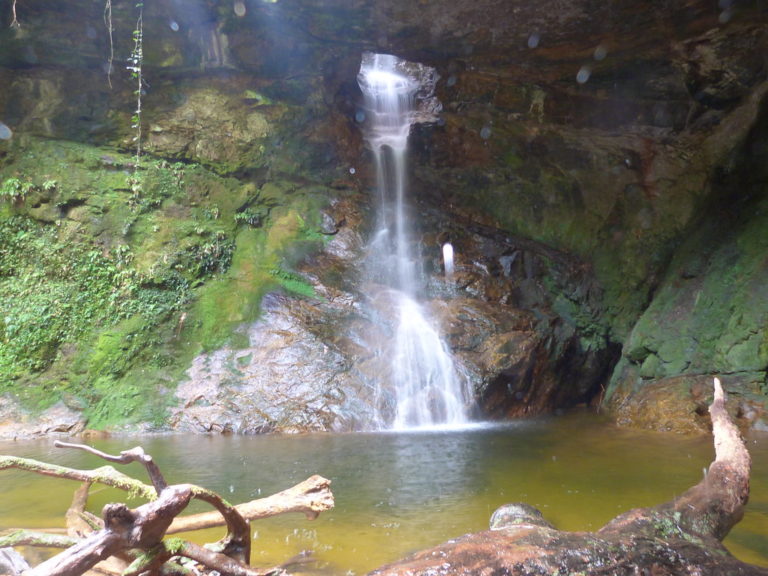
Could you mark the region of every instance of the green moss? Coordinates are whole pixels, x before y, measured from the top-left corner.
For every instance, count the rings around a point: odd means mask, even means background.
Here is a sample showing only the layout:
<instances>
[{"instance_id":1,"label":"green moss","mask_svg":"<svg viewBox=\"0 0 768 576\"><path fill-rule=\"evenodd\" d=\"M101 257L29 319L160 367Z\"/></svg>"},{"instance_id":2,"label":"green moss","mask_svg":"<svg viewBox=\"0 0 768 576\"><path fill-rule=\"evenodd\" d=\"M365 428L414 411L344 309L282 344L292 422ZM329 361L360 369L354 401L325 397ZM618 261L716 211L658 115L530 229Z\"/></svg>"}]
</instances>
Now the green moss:
<instances>
[{"instance_id":1,"label":"green moss","mask_svg":"<svg viewBox=\"0 0 768 576\"><path fill-rule=\"evenodd\" d=\"M45 408L62 399L71 406L85 410L91 428L104 428L134 421L163 422L167 405L173 401L172 389L195 354L244 337L238 327L257 318L264 293L279 288L306 297L314 297L314 289L297 271L304 257L322 245L320 209L327 202L326 189L279 179L261 186L218 175L201 166L145 159L135 172L132 156L79 144L31 139L15 140L0 164L0 184L14 178L7 188L14 191L29 183L27 201L0 200L0 343L0 392L11 392L30 408ZM125 174L139 174L138 186L130 190ZM234 216L249 211L260 218L250 223Z\"/></svg>"},{"instance_id":2,"label":"green moss","mask_svg":"<svg viewBox=\"0 0 768 576\"><path fill-rule=\"evenodd\" d=\"M115 326L104 331L96 337L96 341L92 350L88 354L88 375L93 376L118 376L126 372L135 354L136 348L142 349L142 332L149 324L143 316L138 314L120 322Z\"/></svg>"},{"instance_id":3,"label":"green moss","mask_svg":"<svg viewBox=\"0 0 768 576\"><path fill-rule=\"evenodd\" d=\"M190 326L194 333L190 336L201 343L204 349L210 349L224 343L231 334L234 326L256 318L258 314L260 301L269 283L268 275L265 270L266 260L264 231L244 228L237 236L231 266L227 274L208 283L202 288L191 313Z\"/></svg>"},{"instance_id":4,"label":"green moss","mask_svg":"<svg viewBox=\"0 0 768 576\"><path fill-rule=\"evenodd\" d=\"M316 240L312 239L305 220L294 209L288 209L283 215L276 218L267 230L247 228L241 230L237 235L231 266L227 274L207 284L202 289L193 310L191 328L196 333L190 336L200 342L205 350L221 345L232 335L235 326L255 319L259 315L261 299L265 293L279 286L295 294L307 297L316 297L314 288L289 267L300 256L292 250L297 246L303 246L302 254L317 247ZM291 257L286 258L286 252L291 252Z\"/></svg>"},{"instance_id":5,"label":"green moss","mask_svg":"<svg viewBox=\"0 0 768 576\"><path fill-rule=\"evenodd\" d=\"M765 233L768 211L768 200L753 203L742 221L732 221L729 226L723 226L721 214L701 224L700 228L690 235L674 256L668 273L647 309L636 324L626 347L630 362L642 363L641 374L646 378L715 371L730 373L739 372L764 371L768 365L768 352L765 345L768 321L768 312L761 303L768 301L765 260L768 243ZM655 366L648 365L642 354L631 352L641 350L655 359Z\"/></svg>"},{"instance_id":6,"label":"green moss","mask_svg":"<svg viewBox=\"0 0 768 576\"><path fill-rule=\"evenodd\" d=\"M164 548L172 554L178 554L183 551L186 546L186 541L181 538L168 538L163 541Z\"/></svg>"},{"instance_id":7,"label":"green moss","mask_svg":"<svg viewBox=\"0 0 768 576\"><path fill-rule=\"evenodd\" d=\"M270 271L270 275L277 281L282 288L291 293L309 298L316 298L317 294L313 286L297 274L280 269L275 269Z\"/></svg>"}]
</instances>

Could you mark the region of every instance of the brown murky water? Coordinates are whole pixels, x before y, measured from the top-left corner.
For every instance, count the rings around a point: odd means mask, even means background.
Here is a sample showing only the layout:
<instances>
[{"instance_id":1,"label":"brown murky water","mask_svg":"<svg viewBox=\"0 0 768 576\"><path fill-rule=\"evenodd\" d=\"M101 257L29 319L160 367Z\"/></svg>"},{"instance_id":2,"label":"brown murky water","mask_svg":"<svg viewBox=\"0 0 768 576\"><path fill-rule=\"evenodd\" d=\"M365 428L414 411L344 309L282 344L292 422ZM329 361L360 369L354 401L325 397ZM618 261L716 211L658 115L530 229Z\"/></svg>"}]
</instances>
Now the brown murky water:
<instances>
[{"instance_id":1,"label":"brown murky water","mask_svg":"<svg viewBox=\"0 0 768 576\"><path fill-rule=\"evenodd\" d=\"M296 515L254 522L253 563L260 565L278 564L308 549L320 563L313 565L330 574L360 574L406 554L462 534L485 529L492 511L505 502L523 501L540 508L548 520L564 530L595 530L623 510L667 501L697 482L714 455L710 437L690 437L620 429L589 414L572 415L500 426L448 432L388 433L329 435L238 437L170 436L110 439L93 442L100 449L115 452L140 444L153 455L171 482L193 482L219 491L234 503L279 491L317 473L332 479L337 508L312 522ZM63 526L63 516L77 483L4 470L0 474L0 528ZM753 459L752 497L744 519L725 542L733 554L746 561L768 567L768 434L754 434L747 439ZM77 467L95 467L104 464L92 455L52 447L53 440L0 443L0 453L11 453ZM94 488L90 508L97 512L105 502L122 496L112 489ZM135 463L124 471L141 476L143 471ZM208 541L219 538L218 530L206 534Z\"/></svg>"}]
</instances>

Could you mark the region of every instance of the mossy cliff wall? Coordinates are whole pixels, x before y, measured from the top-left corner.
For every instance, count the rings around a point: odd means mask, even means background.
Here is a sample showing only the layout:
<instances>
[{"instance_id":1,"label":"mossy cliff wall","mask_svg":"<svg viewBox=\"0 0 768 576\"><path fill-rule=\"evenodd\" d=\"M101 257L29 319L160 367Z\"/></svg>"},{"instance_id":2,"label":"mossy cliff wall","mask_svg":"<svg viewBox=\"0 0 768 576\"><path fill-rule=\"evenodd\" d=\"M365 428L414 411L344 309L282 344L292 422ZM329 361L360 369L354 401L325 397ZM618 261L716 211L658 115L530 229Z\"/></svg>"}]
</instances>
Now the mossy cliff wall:
<instances>
[{"instance_id":1,"label":"mossy cliff wall","mask_svg":"<svg viewBox=\"0 0 768 576\"><path fill-rule=\"evenodd\" d=\"M104 37L103 6L95 12L85 3L62 4L38 2L19 5L21 28L2 30L0 117L14 134L0 143L0 282L3 294L1 309L0 387L8 423L24 421L33 429L119 426L127 423L166 427L167 407L177 402L172 393L195 355L243 337L236 328L259 317L261 299L270 289L311 296L314 288L293 271L304 255L321 247L325 239L321 210L346 192L342 183L331 192L329 185L340 171L312 122L320 119L306 101L315 89L309 78L300 93L273 79L240 73L203 53L210 40L189 30L174 36L166 6L147 7L141 145L138 158L135 113L139 104L132 77L124 68L135 24L134 4L114 3L114 70L109 78L104 67L111 50ZM19 408L44 409L56 404L60 421L39 423Z\"/></svg>"},{"instance_id":2,"label":"mossy cliff wall","mask_svg":"<svg viewBox=\"0 0 768 576\"><path fill-rule=\"evenodd\" d=\"M383 366L360 342L387 330L359 312L366 295L356 270L362 258L374 183L358 125L360 97L355 78L363 50L385 51L437 67L441 122L412 129L410 179L433 298L429 303L458 359L468 369L480 410L498 418L605 400L620 421L669 430L700 427L699 381L717 372L743 402L740 411L752 425L761 426L768 363L766 230L766 9L759 5L719 7L709 2L575 3L477 1L471 10L457 3L362 2L336 5L312 1L184 3L159 0L145 5L141 94L126 64L135 47L136 3L112 2L112 45L100 2L27 0L16 5L21 28L0 27L0 120L13 131L0 145L0 391L7 421L29 418L16 406L56 407L69 415L53 427L149 422L198 430L348 429L365 426L371 384ZM448 238L457 250L457 290L441 289L439 245ZM237 418L236 396L249 405L249 417ZM296 379L317 383L314 389L290 388ZM10 15L10 1L0 2L4 19ZM136 156L139 125L143 153Z\"/></svg>"}]
</instances>

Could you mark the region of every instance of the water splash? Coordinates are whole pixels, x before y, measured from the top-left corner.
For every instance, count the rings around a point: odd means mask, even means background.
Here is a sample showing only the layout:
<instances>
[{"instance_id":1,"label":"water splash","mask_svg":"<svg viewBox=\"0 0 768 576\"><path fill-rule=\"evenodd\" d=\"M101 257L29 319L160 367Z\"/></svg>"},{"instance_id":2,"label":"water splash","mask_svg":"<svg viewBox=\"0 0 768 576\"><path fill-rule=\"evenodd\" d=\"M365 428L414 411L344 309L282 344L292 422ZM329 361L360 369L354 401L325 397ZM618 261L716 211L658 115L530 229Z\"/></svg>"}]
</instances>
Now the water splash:
<instances>
[{"instance_id":1,"label":"water splash","mask_svg":"<svg viewBox=\"0 0 768 576\"><path fill-rule=\"evenodd\" d=\"M405 296L399 302L399 321L395 341L394 371L397 408L392 427L396 429L441 425L458 425L465 422L461 384L456 373L451 356L437 331L427 319L420 305L414 300Z\"/></svg>"},{"instance_id":2,"label":"water splash","mask_svg":"<svg viewBox=\"0 0 768 576\"><path fill-rule=\"evenodd\" d=\"M434 70L420 64L403 61L392 55L364 53L358 80L366 100L366 121L365 138L374 155L380 204L376 231L369 247L368 271L371 277L391 293L389 299L398 316L393 341L387 353L391 355L392 369L388 379L383 377L376 395L385 406L384 398L391 398L395 407L377 406L379 422L385 427L404 429L417 427L458 426L466 423L464 383L457 373L448 349L418 298L423 289L420 259L413 249L406 196L406 151L408 137L412 123L435 120L440 105L431 94L438 77Z\"/></svg>"},{"instance_id":3,"label":"water splash","mask_svg":"<svg viewBox=\"0 0 768 576\"><path fill-rule=\"evenodd\" d=\"M454 251L453 246L450 242L443 243L442 250L445 277L447 281L452 281L454 276Z\"/></svg>"}]
</instances>

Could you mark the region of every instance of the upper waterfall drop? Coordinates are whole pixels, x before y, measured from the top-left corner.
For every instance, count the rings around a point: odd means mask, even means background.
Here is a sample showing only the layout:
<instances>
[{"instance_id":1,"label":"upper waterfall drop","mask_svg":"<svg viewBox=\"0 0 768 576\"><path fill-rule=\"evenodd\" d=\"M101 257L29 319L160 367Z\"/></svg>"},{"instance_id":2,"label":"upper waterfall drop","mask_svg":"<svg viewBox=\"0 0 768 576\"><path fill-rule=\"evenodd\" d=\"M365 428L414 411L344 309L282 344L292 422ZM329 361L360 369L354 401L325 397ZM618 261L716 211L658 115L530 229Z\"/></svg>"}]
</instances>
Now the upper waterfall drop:
<instances>
[{"instance_id":1,"label":"upper waterfall drop","mask_svg":"<svg viewBox=\"0 0 768 576\"><path fill-rule=\"evenodd\" d=\"M406 429L432 427L456 427L466 424L466 384L457 371L450 353L437 328L418 298L424 291L423 272L417 242L413 237L406 196L406 153L408 136L413 123L436 121L441 103L432 95L439 76L434 69L384 54L364 53L357 80L366 100L365 138L374 155L379 201L377 228L369 245L367 271L382 298L372 293L372 300L382 299L390 305L387 312L396 314L391 342L384 343L379 353L391 359L391 371L377 383L377 422L383 428Z\"/></svg>"}]
</instances>

